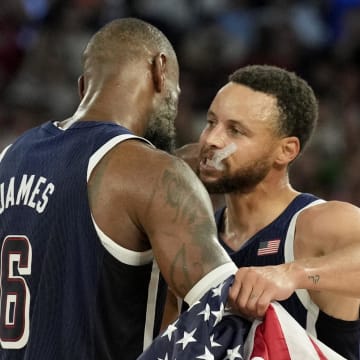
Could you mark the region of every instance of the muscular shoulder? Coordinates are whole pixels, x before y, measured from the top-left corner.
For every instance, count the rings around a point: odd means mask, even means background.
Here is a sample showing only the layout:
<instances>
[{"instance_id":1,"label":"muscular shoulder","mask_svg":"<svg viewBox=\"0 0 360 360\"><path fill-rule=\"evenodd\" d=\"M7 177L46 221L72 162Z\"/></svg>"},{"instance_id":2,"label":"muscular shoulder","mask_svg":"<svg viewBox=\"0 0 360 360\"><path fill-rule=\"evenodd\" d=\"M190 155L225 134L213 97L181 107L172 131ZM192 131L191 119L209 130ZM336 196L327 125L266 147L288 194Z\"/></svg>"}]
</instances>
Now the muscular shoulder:
<instances>
[{"instance_id":1,"label":"muscular shoulder","mask_svg":"<svg viewBox=\"0 0 360 360\"><path fill-rule=\"evenodd\" d=\"M156 231L155 227L164 228L172 222L179 220L179 216L186 218L190 221L204 217L212 218L212 208L209 196L202 184L190 167L182 160L165 152L155 149L143 142L136 140L129 140L114 147L99 163L94 170L88 185L91 209L96 220L102 229L107 229L106 233L114 239L122 237L117 241L124 243L125 234L132 238L138 236L140 240L148 237L144 235Z\"/></svg>"},{"instance_id":2,"label":"muscular shoulder","mask_svg":"<svg viewBox=\"0 0 360 360\"><path fill-rule=\"evenodd\" d=\"M194 181L196 177L187 164L182 160L168 153L151 147L144 142L136 141L128 141L118 146L109 156L112 165L109 170L112 175L123 183L127 184L130 189L135 186L137 191L145 190L147 191L154 187L158 187L169 181L174 186L180 185L183 186L189 185L193 188L198 186L198 182Z\"/></svg>"},{"instance_id":3,"label":"muscular shoulder","mask_svg":"<svg viewBox=\"0 0 360 360\"><path fill-rule=\"evenodd\" d=\"M340 201L329 201L312 206L302 211L299 217L297 226L303 225L304 229L309 227L309 231L314 231L320 227L323 231L329 230L332 231L342 225L349 225L357 220L358 222L360 215L360 209L357 207L349 203Z\"/></svg>"},{"instance_id":4,"label":"muscular shoulder","mask_svg":"<svg viewBox=\"0 0 360 360\"><path fill-rule=\"evenodd\" d=\"M166 175L175 172L179 178L186 180L193 175L185 163L177 158L165 152L156 149L150 146L146 143L138 140L131 139L117 145L105 155L95 168L89 182L89 190L90 198L94 199L101 195L110 194L113 200L118 196L124 200L128 196L139 198L146 197L153 188L159 186L160 177L166 179Z\"/></svg>"},{"instance_id":5,"label":"muscular shoulder","mask_svg":"<svg viewBox=\"0 0 360 360\"><path fill-rule=\"evenodd\" d=\"M360 209L350 203L339 201L329 201L308 208L302 211L298 218L296 226L296 241L295 245L299 252L305 252L308 248L312 253L305 255L321 255L332 251L336 248L345 246L355 240L356 236L360 239Z\"/></svg>"}]
</instances>

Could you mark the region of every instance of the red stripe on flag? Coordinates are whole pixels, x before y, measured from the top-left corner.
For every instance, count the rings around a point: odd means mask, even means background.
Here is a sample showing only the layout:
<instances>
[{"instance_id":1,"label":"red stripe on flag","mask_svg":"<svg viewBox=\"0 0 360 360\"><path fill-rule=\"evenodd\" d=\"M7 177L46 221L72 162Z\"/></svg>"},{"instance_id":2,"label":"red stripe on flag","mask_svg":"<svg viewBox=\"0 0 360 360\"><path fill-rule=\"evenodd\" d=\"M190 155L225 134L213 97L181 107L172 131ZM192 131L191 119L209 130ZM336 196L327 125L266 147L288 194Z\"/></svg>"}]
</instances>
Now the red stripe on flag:
<instances>
[{"instance_id":1,"label":"red stripe on flag","mask_svg":"<svg viewBox=\"0 0 360 360\"><path fill-rule=\"evenodd\" d=\"M278 322L276 314L273 308L270 305L266 313L266 317L267 321L265 321L258 325L255 332L253 350L251 354L250 359L257 357L260 359L269 360L291 360L291 356L289 352L285 338L280 323Z\"/></svg>"},{"instance_id":2,"label":"red stripe on flag","mask_svg":"<svg viewBox=\"0 0 360 360\"><path fill-rule=\"evenodd\" d=\"M323 353L320 349L319 347L311 337L309 337L318 355L320 360L328 360L328 359Z\"/></svg>"}]
</instances>

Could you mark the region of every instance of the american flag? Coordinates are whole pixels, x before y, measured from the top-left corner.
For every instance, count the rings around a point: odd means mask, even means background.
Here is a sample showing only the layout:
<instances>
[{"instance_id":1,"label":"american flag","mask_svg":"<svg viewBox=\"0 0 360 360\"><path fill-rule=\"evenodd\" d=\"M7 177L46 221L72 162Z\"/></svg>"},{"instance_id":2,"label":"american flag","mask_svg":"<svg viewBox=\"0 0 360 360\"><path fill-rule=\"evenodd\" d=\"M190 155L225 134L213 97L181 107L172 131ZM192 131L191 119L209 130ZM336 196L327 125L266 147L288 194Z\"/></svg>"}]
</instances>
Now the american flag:
<instances>
[{"instance_id":1,"label":"american flag","mask_svg":"<svg viewBox=\"0 0 360 360\"><path fill-rule=\"evenodd\" d=\"M278 252L280 243L280 239L275 239L273 240L265 241L261 241L258 248L257 254L258 256L270 254L273 254Z\"/></svg>"},{"instance_id":2,"label":"american flag","mask_svg":"<svg viewBox=\"0 0 360 360\"><path fill-rule=\"evenodd\" d=\"M162 333L153 342L137 360L190 360L194 359L213 360L318 360L346 360L316 339L311 337L307 333L286 311L281 305L275 302L270 305L263 320L256 320L251 323L238 315L229 313L226 306L228 291L235 277L232 276L218 286L207 292L200 301L196 302Z\"/></svg>"}]
</instances>

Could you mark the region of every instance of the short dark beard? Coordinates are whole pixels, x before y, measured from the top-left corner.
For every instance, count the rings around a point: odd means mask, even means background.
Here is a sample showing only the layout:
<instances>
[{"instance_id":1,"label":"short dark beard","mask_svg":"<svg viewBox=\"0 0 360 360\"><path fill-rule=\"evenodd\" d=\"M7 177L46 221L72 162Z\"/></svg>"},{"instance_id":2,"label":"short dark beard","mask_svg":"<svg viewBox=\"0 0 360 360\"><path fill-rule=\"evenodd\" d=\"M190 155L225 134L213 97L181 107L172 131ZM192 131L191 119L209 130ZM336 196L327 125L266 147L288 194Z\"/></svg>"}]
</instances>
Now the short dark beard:
<instances>
[{"instance_id":1,"label":"short dark beard","mask_svg":"<svg viewBox=\"0 0 360 360\"><path fill-rule=\"evenodd\" d=\"M175 120L177 113L177 108L169 94L165 99L163 104L150 118L148 126L145 132L144 137L148 140L157 148L173 154L176 148L176 144L175 140L176 136L175 125Z\"/></svg>"},{"instance_id":2,"label":"short dark beard","mask_svg":"<svg viewBox=\"0 0 360 360\"><path fill-rule=\"evenodd\" d=\"M144 137L148 140L157 148L161 150L163 150L169 153L174 153L176 147L175 138L173 134L165 131L160 131L158 130L160 129L152 127L154 128L148 128L145 133Z\"/></svg>"},{"instance_id":3,"label":"short dark beard","mask_svg":"<svg viewBox=\"0 0 360 360\"><path fill-rule=\"evenodd\" d=\"M266 160L257 160L243 169L239 170L233 175L225 175L221 178L215 182L203 182L206 188L210 194L217 194L238 193L245 194L251 192L266 176L270 170L270 166Z\"/></svg>"}]
</instances>

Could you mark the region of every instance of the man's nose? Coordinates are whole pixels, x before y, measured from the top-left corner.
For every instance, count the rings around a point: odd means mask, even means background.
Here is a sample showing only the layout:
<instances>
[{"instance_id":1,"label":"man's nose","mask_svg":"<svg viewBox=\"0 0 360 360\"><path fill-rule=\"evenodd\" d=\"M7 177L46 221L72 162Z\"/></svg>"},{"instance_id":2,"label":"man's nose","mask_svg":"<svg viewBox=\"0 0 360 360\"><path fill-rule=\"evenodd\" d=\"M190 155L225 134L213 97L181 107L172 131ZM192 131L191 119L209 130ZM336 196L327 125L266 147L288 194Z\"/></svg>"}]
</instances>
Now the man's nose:
<instances>
[{"instance_id":1,"label":"man's nose","mask_svg":"<svg viewBox=\"0 0 360 360\"><path fill-rule=\"evenodd\" d=\"M217 125L211 129L208 133L206 139L206 141L207 145L212 146L218 148L222 148L227 145L226 144L226 137L225 132L222 126L221 125Z\"/></svg>"}]
</instances>

